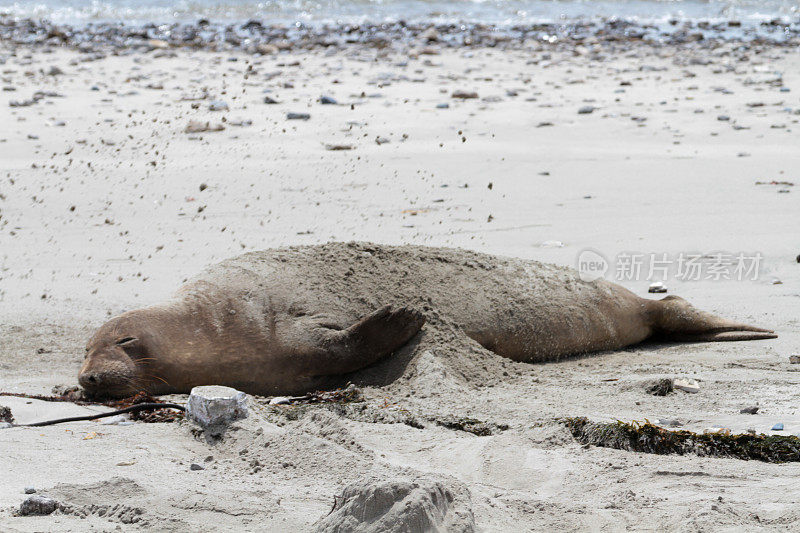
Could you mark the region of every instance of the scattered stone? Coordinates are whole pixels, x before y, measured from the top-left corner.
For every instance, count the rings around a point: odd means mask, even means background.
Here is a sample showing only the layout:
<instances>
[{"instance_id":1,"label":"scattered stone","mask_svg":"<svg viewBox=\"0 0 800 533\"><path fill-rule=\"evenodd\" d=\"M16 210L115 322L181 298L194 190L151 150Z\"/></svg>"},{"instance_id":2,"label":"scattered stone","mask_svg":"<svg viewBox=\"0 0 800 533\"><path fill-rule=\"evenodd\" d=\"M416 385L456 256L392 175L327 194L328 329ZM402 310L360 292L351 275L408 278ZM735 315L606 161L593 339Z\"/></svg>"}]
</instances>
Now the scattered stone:
<instances>
[{"instance_id":1,"label":"scattered stone","mask_svg":"<svg viewBox=\"0 0 800 533\"><path fill-rule=\"evenodd\" d=\"M663 282L655 282L651 284L650 284L648 289L648 293L666 293L668 289L664 286Z\"/></svg>"},{"instance_id":2,"label":"scattered stone","mask_svg":"<svg viewBox=\"0 0 800 533\"><path fill-rule=\"evenodd\" d=\"M63 75L64 73L62 69L56 66L52 66L47 70L46 74L50 76L54 76Z\"/></svg>"},{"instance_id":3,"label":"scattered stone","mask_svg":"<svg viewBox=\"0 0 800 533\"><path fill-rule=\"evenodd\" d=\"M436 105L437 110L438 109L447 109L449 108L449 104L447 103L440 103Z\"/></svg>"},{"instance_id":4,"label":"scattered stone","mask_svg":"<svg viewBox=\"0 0 800 533\"><path fill-rule=\"evenodd\" d=\"M213 124L207 121L205 122L191 120L187 125L184 130L185 133L192 133L215 132L223 131L225 128L221 123Z\"/></svg>"},{"instance_id":5,"label":"scattered stone","mask_svg":"<svg viewBox=\"0 0 800 533\"><path fill-rule=\"evenodd\" d=\"M794 354L796 355L791 355L789 358L789 362L792 364L800 364L800 355Z\"/></svg>"},{"instance_id":6,"label":"scattered stone","mask_svg":"<svg viewBox=\"0 0 800 533\"><path fill-rule=\"evenodd\" d=\"M14 417L12 413L10 408L6 406L0 406L0 422L13 423L14 421Z\"/></svg>"},{"instance_id":7,"label":"scattered stone","mask_svg":"<svg viewBox=\"0 0 800 533\"><path fill-rule=\"evenodd\" d=\"M588 105L590 106L584 106L580 108L579 107L578 114L590 114L592 113L597 109L593 106Z\"/></svg>"},{"instance_id":8,"label":"scattered stone","mask_svg":"<svg viewBox=\"0 0 800 533\"><path fill-rule=\"evenodd\" d=\"M32 494L36 493L36 489L34 487L30 486L24 488L24 493L27 494Z\"/></svg>"},{"instance_id":9,"label":"scattered stone","mask_svg":"<svg viewBox=\"0 0 800 533\"><path fill-rule=\"evenodd\" d=\"M279 51L278 47L271 44L261 43L256 46L256 50L259 54L266 55L272 55L278 53Z\"/></svg>"},{"instance_id":10,"label":"scattered stone","mask_svg":"<svg viewBox=\"0 0 800 533\"><path fill-rule=\"evenodd\" d=\"M35 494L26 499L20 506L19 513L22 516L27 516L40 515L38 516L48 515L54 512L58 507L58 503L56 500L41 495Z\"/></svg>"},{"instance_id":11,"label":"scattered stone","mask_svg":"<svg viewBox=\"0 0 800 533\"><path fill-rule=\"evenodd\" d=\"M740 410L740 414L755 414L759 411L759 406L749 406L751 407L747 407Z\"/></svg>"},{"instance_id":12,"label":"scattered stone","mask_svg":"<svg viewBox=\"0 0 800 533\"><path fill-rule=\"evenodd\" d=\"M478 93L473 91L455 90L450 97L458 99L478 99Z\"/></svg>"},{"instance_id":13,"label":"scattered stone","mask_svg":"<svg viewBox=\"0 0 800 533\"><path fill-rule=\"evenodd\" d=\"M673 380L669 378L661 378L650 381L645 384L645 391L649 394L656 396L665 396L674 391Z\"/></svg>"},{"instance_id":14,"label":"scattered stone","mask_svg":"<svg viewBox=\"0 0 800 533\"><path fill-rule=\"evenodd\" d=\"M326 144L325 146L326 150L333 151L344 151L351 150L355 147L353 145L345 144Z\"/></svg>"},{"instance_id":15,"label":"scattered stone","mask_svg":"<svg viewBox=\"0 0 800 533\"><path fill-rule=\"evenodd\" d=\"M440 38L438 31L433 27L431 27L426 30L422 32L419 36L420 39L427 42L439 42Z\"/></svg>"},{"instance_id":16,"label":"scattered stone","mask_svg":"<svg viewBox=\"0 0 800 533\"><path fill-rule=\"evenodd\" d=\"M319 98L319 102L324 105L337 105L338 103L334 98L329 96L324 95Z\"/></svg>"},{"instance_id":17,"label":"scattered stone","mask_svg":"<svg viewBox=\"0 0 800 533\"><path fill-rule=\"evenodd\" d=\"M291 112L287 113L287 119L290 120L309 120L312 116L308 113L302 113Z\"/></svg>"},{"instance_id":18,"label":"scattered stone","mask_svg":"<svg viewBox=\"0 0 800 533\"><path fill-rule=\"evenodd\" d=\"M389 139L384 137L378 136L375 141L377 143L376 144L380 145L390 143L390 141Z\"/></svg>"},{"instance_id":19,"label":"scattered stone","mask_svg":"<svg viewBox=\"0 0 800 533\"><path fill-rule=\"evenodd\" d=\"M783 431L784 429L784 424L779 422L779 423L774 424L771 429L773 431Z\"/></svg>"},{"instance_id":20,"label":"scattered stone","mask_svg":"<svg viewBox=\"0 0 800 533\"><path fill-rule=\"evenodd\" d=\"M688 379L678 378L673 381L673 385L675 389L682 390L689 393L699 393L700 387L697 381L692 379Z\"/></svg>"},{"instance_id":21,"label":"scattered stone","mask_svg":"<svg viewBox=\"0 0 800 533\"><path fill-rule=\"evenodd\" d=\"M186 409L186 417L197 424L212 436L221 435L227 426L234 421L248 416L247 395L233 388L221 386L199 386L191 390Z\"/></svg>"},{"instance_id":22,"label":"scattered stone","mask_svg":"<svg viewBox=\"0 0 800 533\"><path fill-rule=\"evenodd\" d=\"M217 100L209 103L208 107L210 111L229 111L229 105L225 101Z\"/></svg>"},{"instance_id":23,"label":"scattered stone","mask_svg":"<svg viewBox=\"0 0 800 533\"><path fill-rule=\"evenodd\" d=\"M205 468L199 464L195 463L192 463L190 466L190 470L193 471L195 471L204 470Z\"/></svg>"},{"instance_id":24,"label":"scattered stone","mask_svg":"<svg viewBox=\"0 0 800 533\"><path fill-rule=\"evenodd\" d=\"M269 96L265 96L263 101L264 101L265 104L277 104L280 102Z\"/></svg>"}]
</instances>

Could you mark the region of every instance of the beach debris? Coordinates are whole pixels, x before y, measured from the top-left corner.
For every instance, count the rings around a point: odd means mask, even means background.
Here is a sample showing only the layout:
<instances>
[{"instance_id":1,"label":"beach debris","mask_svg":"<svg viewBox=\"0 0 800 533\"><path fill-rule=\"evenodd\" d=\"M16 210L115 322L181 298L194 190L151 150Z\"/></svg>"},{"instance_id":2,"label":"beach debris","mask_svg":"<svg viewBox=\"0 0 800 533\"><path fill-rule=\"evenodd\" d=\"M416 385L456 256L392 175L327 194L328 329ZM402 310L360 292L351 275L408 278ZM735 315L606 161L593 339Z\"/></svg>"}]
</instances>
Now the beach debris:
<instances>
[{"instance_id":1,"label":"beach debris","mask_svg":"<svg viewBox=\"0 0 800 533\"><path fill-rule=\"evenodd\" d=\"M185 133L192 133L215 132L222 131L226 128L221 124L217 123L213 124L207 121L206 122L190 120L184 130Z\"/></svg>"},{"instance_id":2,"label":"beach debris","mask_svg":"<svg viewBox=\"0 0 800 533\"><path fill-rule=\"evenodd\" d=\"M755 184L758 185L767 185L782 186L791 187L795 185L794 182L786 181L771 180L769 181L756 181Z\"/></svg>"},{"instance_id":3,"label":"beach debris","mask_svg":"<svg viewBox=\"0 0 800 533\"><path fill-rule=\"evenodd\" d=\"M262 55L270 55L278 53L279 51L278 47L274 45L265 43L261 43L256 46L256 52Z\"/></svg>"},{"instance_id":4,"label":"beach debris","mask_svg":"<svg viewBox=\"0 0 800 533\"><path fill-rule=\"evenodd\" d=\"M682 390L689 393L699 393L700 387L697 381L692 379L685 378L678 378L673 381L673 385L675 389Z\"/></svg>"},{"instance_id":5,"label":"beach debris","mask_svg":"<svg viewBox=\"0 0 800 533\"><path fill-rule=\"evenodd\" d=\"M506 424L497 424L466 417L461 417L449 415L434 417L428 417L427 420L431 421L442 427L447 429L466 432L478 436L490 436L502 431L508 430L509 426Z\"/></svg>"},{"instance_id":6,"label":"beach debris","mask_svg":"<svg viewBox=\"0 0 800 533\"><path fill-rule=\"evenodd\" d=\"M220 435L230 423L248 416L247 397L245 393L229 387L212 385L195 387L191 390L186 410L187 418L197 424L212 435Z\"/></svg>"},{"instance_id":7,"label":"beach debris","mask_svg":"<svg viewBox=\"0 0 800 533\"><path fill-rule=\"evenodd\" d=\"M269 400L269 405L288 405L301 404L324 403L344 403L359 402L363 401L363 396L361 390L353 384L349 384L346 388L329 391L319 391L301 396L292 397L284 396L275 397Z\"/></svg>"},{"instance_id":8,"label":"beach debris","mask_svg":"<svg viewBox=\"0 0 800 533\"><path fill-rule=\"evenodd\" d=\"M455 90L451 95L452 98L461 99L476 99L479 97L477 92L472 91L460 90Z\"/></svg>"},{"instance_id":9,"label":"beach debris","mask_svg":"<svg viewBox=\"0 0 800 533\"><path fill-rule=\"evenodd\" d=\"M731 429L723 427L718 427L711 427L703 429L703 434L712 434L731 435Z\"/></svg>"},{"instance_id":10,"label":"beach debris","mask_svg":"<svg viewBox=\"0 0 800 533\"><path fill-rule=\"evenodd\" d=\"M759 406L750 406L748 407L743 408L740 410L740 414L755 414L759 411Z\"/></svg>"},{"instance_id":11,"label":"beach debris","mask_svg":"<svg viewBox=\"0 0 800 533\"><path fill-rule=\"evenodd\" d=\"M301 397L294 398L290 397L282 396L271 398L268 405L287 405L291 403L295 399L300 399Z\"/></svg>"},{"instance_id":12,"label":"beach debris","mask_svg":"<svg viewBox=\"0 0 800 533\"><path fill-rule=\"evenodd\" d=\"M19 515L24 516L42 516L51 514L57 509L59 505L57 501L51 498L42 495L34 494L22 502L19 509Z\"/></svg>"},{"instance_id":13,"label":"beach debris","mask_svg":"<svg viewBox=\"0 0 800 533\"><path fill-rule=\"evenodd\" d=\"M336 105L339 103L333 97L325 95L324 95L319 98L319 103L325 105Z\"/></svg>"},{"instance_id":14,"label":"beach debris","mask_svg":"<svg viewBox=\"0 0 800 533\"><path fill-rule=\"evenodd\" d=\"M596 107L589 105L582 107L578 109L578 114L589 114L593 113L596 109Z\"/></svg>"},{"instance_id":15,"label":"beach debris","mask_svg":"<svg viewBox=\"0 0 800 533\"><path fill-rule=\"evenodd\" d=\"M562 241L554 240L549 240L541 242L539 246L542 248L559 248L564 247L564 243Z\"/></svg>"},{"instance_id":16,"label":"beach debris","mask_svg":"<svg viewBox=\"0 0 800 533\"><path fill-rule=\"evenodd\" d=\"M655 282L650 284L648 288L648 293L666 293L667 289L662 282L658 281L660 282Z\"/></svg>"},{"instance_id":17,"label":"beach debris","mask_svg":"<svg viewBox=\"0 0 800 533\"><path fill-rule=\"evenodd\" d=\"M771 429L773 431L783 431L784 429L784 424L780 422L774 424Z\"/></svg>"},{"instance_id":18,"label":"beach debris","mask_svg":"<svg viewBox=\"0 0 800 533\"><path fill-rule=\"evenodd\" d=\"M620 421L609 423L593 422L584 417L563 419L564 423L578 442L582 444L631 451L658 454L694 454L706 457L721 457L779 463L800 461L800 438L793 436L754 434L733 434L723 428L713 428L722 430L699 434L685 430L674 431L663 428L646 421L626 423Z\"/></svg>"},{"instance_id":19,"label":"beach debris","mask_svg":"<svg viewBox=\"0 0 800 533\"><path fill-rule=\"evenodd\" d=\"M326 150L333 151L345 151L354 149L354 146L349 144L326 144L325 146Z\"/></svg>"},{"instance_id":20,"label":"beach debris","mask_svg":"<svg viewBox=\"0 0 800 533\"><path fill-rule=\"evenodd\" d=\"M308 113L304 113L291 112L287 113L287 119L290 120L309 120L312 116Z\"/></svg>"},{"instance_id":21,"label":"beach debris","mask_svg":"<svg viewBox=\"0 0 800 533\"><path fill-rule=\"evenodd\" d=\"M662 378L646 382L645 384L645 391L649 394L656 396L665 396L674 390L673 380L669 378Z\"/></svg>"},{"instance_id":22,"label":"beach debris","mask_svg":"<svg viewBox=\"0 0 800 533\"><path fill-rule=\"evenodd\" d=\"M790 355L789 360L790 364L800 364L800 354L792 354L794 355Z\"/></svg>"},{"instance_id":23,"label":"beach debris","mask_svg":"<svg viewBox=\"0 0 800 533\"><path fill-rule=\"evenodd\" d=\"M6 406L0 406L0 422L10 423L14 423L14 417L12 413L10 408Z\"/></svg>"},{"instance_id":24,"label":"beach debris","mask_svg":"<svg viewBox=\"0 0 800 533\"><path fill-rule=\"evenodd\" d=\"M390 143L390 141L388 138L379 136L375 139L376 144L380 145Z\"/></svg>"},{"instance_id":25,"label":"beach debris","mask_svg":"<svg viewBox=\"0 0 800 533\"><path fill-rule=\"evenodd\" d=\"M220 100L216 100L209 103L208 108L211 111L229 111L229 105L224 101Z\"/></svg>"}]
</instances>

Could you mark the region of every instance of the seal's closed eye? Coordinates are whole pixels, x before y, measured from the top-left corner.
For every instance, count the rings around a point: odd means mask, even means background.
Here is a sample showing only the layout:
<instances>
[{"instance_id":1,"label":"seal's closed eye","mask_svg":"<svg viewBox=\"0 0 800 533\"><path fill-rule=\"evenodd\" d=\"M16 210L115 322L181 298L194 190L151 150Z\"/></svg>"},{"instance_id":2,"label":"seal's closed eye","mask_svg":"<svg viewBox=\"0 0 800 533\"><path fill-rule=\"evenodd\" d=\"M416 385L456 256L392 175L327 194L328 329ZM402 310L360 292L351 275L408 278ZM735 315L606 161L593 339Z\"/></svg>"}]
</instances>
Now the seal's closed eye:
<instances>
[{"instance_id":1,"label":"seal's closed eye","mask_svg":"<svg viewBox=\"0 0 800 533\"><path fill-rule=\"evenodd\" d=\"M115 343L116 345L121 346L130 345L134 343L137 339L133 337L126 337L119 340Z\"/></svg>"}]
</instances>

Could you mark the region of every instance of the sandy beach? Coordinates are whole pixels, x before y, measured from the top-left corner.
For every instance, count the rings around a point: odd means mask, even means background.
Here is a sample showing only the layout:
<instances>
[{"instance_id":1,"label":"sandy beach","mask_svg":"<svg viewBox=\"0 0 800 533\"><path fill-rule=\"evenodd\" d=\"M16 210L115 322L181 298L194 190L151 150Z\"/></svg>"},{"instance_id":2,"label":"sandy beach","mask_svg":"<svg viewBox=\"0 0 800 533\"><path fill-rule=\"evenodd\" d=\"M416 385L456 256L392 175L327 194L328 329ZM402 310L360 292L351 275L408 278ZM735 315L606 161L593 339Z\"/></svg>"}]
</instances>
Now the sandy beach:
<instances>
[{"instance_id":1,"label":"sandy beach","mask_svg":"<svg viewBox=\"0 0 800 533\"><path fill-rule=\"evenodd\" d=\"M354 241L455 247L576 267L580 253L589 248L611 261L623 254L743 254L760 257L757 279L666 279L667 290L719 315L777 330L776 340L714 344L649 344L536 366L493 360L482 384L467 382L430 352L419 360L415 380L384 387L363 387L363 410L328 406L276 407L254 398L251 414L214 447L192 435L188 422L120 425L93 422L0 430L0 522L4 531L158 530L163 531L310 531L319 526L346 485L365 482L425 482L451 492L449 531L783 531L796 527L798 463L775 464L714 457L654 455L580 445L558 419L581 415L597 421L669 421L679 429L729 428L733 431L799 435L798 369L788 358L800 352L797 173L800 166L800 60L796 47L728 42L655 46L637 43L458 47L442 46L430 35L393 48L355 45L313 49L195 50L156 41L145 49L94 51L0 43L0 392L49 394L55 385L75 386L85 344L92 331L113 315L161 301L205 266L240 253L285 245ZM20 423L92 412L101 408L0 396ZM15 516L28 486L69 506L47 517ZM697 379L701 392L651 396L643 386L660 377ZM445 416L475 418L494 428L482 437L435 422ZM645 297L652 278L616 279L613 268L608 277ZM422 428L395 421L398 411L420 418ZM740 408L758 405L758 414L740 414Z\"/></svg>"}]
</instances>

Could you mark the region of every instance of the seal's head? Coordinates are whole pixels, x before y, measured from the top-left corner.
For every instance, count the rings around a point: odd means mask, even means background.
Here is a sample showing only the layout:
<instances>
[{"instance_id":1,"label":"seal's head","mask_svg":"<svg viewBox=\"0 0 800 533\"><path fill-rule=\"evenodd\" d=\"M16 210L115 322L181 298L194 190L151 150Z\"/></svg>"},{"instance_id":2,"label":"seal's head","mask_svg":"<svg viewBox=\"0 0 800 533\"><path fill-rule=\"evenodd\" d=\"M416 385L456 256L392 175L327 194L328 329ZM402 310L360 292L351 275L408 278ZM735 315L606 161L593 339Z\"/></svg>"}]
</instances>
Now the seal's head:
<instances>
[{"instance_id":1,"label":"seal's head","mask_svg":"<svg viewBox=\"0 0 800 533\"><path fill-rule=\"evenodd\" d=\"M128 321L115 319L107 323L99 329L87 344L85 359L78 377L79 382L89 396L110 397L122 397L131 395L146 388L142 368L143 362L149 359L146 339L146 335Z\"/></svg>"}]
</instances>

